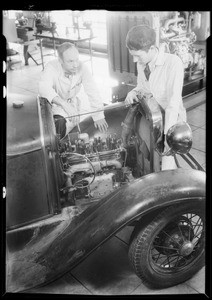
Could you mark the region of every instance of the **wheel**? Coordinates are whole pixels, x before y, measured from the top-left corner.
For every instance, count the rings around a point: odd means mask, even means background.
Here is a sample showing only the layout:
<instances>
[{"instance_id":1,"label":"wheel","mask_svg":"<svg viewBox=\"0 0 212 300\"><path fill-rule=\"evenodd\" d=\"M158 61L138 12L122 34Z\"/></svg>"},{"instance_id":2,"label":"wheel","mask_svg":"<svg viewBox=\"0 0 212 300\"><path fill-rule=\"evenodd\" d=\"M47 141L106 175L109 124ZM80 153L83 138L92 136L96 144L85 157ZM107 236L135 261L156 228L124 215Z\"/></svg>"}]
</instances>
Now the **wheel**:
<instances>
[{"instance_id":1,"label":"wheel","mask_svg":"<svg viewBox=\"0 0 212 300\"><path fill-rule=\"evenodd\" d=\"M133 238L129 248L129 259L136 273L146 285L155 288L166 288L178 284L187 280L203 267L205 251L204 252L205 238L205 214L204 205L200 204L195 204L191 203L174 205L167 208L157 216L145 227L138 232L138 227L134 229L135 233L132 233Z\"/></svg>"}]
</instances>

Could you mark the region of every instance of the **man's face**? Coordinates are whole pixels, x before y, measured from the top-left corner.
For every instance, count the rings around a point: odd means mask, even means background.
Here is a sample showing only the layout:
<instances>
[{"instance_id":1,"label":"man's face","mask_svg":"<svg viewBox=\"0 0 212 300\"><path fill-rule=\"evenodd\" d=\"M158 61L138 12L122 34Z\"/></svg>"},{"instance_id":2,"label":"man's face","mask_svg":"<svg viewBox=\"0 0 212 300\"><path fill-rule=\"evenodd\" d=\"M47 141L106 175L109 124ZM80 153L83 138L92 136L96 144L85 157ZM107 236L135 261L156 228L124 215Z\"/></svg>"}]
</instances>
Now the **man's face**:
<instances>
[{"instance_id":1,"label":"man's face","mask_svg":"<svg viewBox=\"0 0 212 300\"><path fill-rule=\"evenodd\" d=\"M68 48L63 54L63 58L62 60L60 59L61 64L63 68L66 72L75 73L76 73L79 66L79 53L77 49L75 48Z\"/></svg>"},{"instance_id":2,"label":"man's face","mask_svg":"<svg viewBox=\"0 0 212 300\"><path fill-rule=\"evenodd\" d=\"M133 62L137 62L142 64L146 64L150 62L152 57L151 54L151 47L147 52L143 50L129 50L129 52L133 57Z\"/></svg>"}]
</instances>

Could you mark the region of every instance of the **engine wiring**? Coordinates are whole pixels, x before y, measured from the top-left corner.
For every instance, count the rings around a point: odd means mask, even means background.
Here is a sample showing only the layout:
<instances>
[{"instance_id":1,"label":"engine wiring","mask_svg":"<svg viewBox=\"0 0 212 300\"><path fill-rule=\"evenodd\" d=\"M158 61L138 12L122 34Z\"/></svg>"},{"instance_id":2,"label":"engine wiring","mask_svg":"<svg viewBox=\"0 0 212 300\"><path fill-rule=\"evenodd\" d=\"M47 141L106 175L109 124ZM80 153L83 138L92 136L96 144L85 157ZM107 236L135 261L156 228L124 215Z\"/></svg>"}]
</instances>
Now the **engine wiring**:
<instances>
[{"instance_id":1,"label":"engine wiring","mask_svg":"<svg viewBox=\"0 0 212 300\"><path fill-rule=\"evenodd\" d=\"M93 172L93 177L91 182L86 185L80 186L76 185L80 182L83 182L84 180L85 179L81 179L75 182L73 186L68 186L64 188L67 189L72 187L73 188L77 188L82 189L88 187L94 182L96 175L95 169L92 163L89 158L84 155L77 153L70 152L68 153L67 154L79 156L83 158L87 162L91 165Z\"/></svg>"}]
</instances>

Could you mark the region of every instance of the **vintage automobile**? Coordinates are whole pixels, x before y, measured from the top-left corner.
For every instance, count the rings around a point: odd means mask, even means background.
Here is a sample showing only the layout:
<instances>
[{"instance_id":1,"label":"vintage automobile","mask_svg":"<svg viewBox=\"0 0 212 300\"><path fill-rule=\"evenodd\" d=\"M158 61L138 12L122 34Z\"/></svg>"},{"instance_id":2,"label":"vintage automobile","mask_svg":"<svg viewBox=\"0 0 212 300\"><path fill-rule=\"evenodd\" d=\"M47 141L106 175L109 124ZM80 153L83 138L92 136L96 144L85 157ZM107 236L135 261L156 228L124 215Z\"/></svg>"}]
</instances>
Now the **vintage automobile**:
<instances>
[{"instance_id":1,"label":"vintage automobile","mask_svg":"<svg viewBox=\"0 0 212 300\"><path fill-rule=\"evenodd\" d=\"M6 292L21 292L50 282L69 271L111 237L126 226L134 226L129 245L129 260L135 272L146 284L155 288L163 288L178 284L190 278L204 265L205 241L205 172L189 153L192 143L192 135L190 127L185 123L175 125L168 131L167 140L171 150L164 154L163 143L163 112L152 95L139 96L139 102L129 107L122 102L113 103L104 107L105 116L109 126L107 134L99 132L94 126L90 115L86 116L71 132L61 139L56 133L50 103L43 98L14 94L9 94L7 98L7 124L6 209ZM180 155L193 167L189 169L182 169L179 164L177 169L161 171L161 156L172 155L177 158L176 154ZM142 138L144 132L147 139Z\"/></svg>"}]
</instances>

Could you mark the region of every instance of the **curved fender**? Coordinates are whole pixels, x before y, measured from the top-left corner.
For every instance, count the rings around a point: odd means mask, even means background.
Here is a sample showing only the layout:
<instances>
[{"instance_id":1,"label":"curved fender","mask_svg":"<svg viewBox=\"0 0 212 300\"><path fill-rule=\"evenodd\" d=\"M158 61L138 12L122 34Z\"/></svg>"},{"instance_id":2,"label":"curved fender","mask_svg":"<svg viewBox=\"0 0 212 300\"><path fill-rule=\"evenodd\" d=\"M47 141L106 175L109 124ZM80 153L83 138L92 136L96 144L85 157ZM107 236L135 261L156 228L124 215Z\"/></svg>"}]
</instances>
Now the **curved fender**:
<instances>
[{"instance_id":1,"label":"curved fender","mask_svg":"<svg viewBox=\"0 0 212 300\"><path fill-rule=\"evenodd\" d=\"M17 291L32 287L55 279L60 275L68 271L94 250L122 228L139 216L155 208L179 202L194 201L195 198L203 202L205 195L205 173L201 171L177 169L150 174L134 181L104 198L95 205L90 207L71 221L61 224L56 230L54 239L50 238L51 243L42 250L42 242L36 250L35 242L31 247L30 254L26 255L26 249L15 261L20 265L13 270L13 276L14 280L11 281L11 291ZM23 268L22 273L19 271Z\"/></svg>"}]
</instances>

